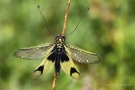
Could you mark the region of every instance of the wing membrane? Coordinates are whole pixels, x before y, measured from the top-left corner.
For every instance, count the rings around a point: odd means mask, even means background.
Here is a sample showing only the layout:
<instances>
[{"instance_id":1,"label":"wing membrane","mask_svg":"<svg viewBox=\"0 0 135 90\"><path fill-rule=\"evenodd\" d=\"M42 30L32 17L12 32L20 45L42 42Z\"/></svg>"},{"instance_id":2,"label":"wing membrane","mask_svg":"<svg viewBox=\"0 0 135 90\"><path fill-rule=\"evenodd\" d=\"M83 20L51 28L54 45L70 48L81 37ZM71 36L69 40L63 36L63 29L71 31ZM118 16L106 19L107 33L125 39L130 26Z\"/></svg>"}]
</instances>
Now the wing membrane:
<instances>
[{"instance_id":1,"label":"wing membrane","mask_svg":"<svg viewBox=\"0 0 135 90\"><path fill-rule=\"evenodd\" d=\"M24 48L22 48L18 50L14 53L14 56L25 59L31 59L29 60L38 59L45 57L47 52L49 51L47 50L51 51L49 49L55 45L48 43L46 44L44 44L36 46Z\"/></svg>"},{"instance_id":2,"label":"wing membrane","mask_svg":"<svg viewBox=\"0 0 135 90\"><path fill-rule=\"evenodd\" d=\"M82 63L97 63L101 61L101 59L97 54L90 52L87 51L77 47L73 45L67 44L66 45L66 46L69 50L71 53L71 58L76 61Z\"/></svg>"}]
</instances>

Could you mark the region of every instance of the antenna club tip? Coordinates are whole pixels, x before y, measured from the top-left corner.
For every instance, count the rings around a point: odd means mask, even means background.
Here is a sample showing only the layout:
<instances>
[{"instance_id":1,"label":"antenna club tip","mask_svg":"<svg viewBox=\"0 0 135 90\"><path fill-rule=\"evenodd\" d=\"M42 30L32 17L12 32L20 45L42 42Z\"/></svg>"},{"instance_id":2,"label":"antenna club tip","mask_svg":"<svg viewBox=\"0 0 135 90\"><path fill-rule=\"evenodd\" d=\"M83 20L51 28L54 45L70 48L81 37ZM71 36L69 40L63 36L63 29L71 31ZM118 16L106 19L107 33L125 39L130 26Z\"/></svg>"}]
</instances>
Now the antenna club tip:
<instances>
[{"instance_id":1,"label":"antenna club tip","mask_svg":"<svg viewBox=\"0 0 135 90\"><path fill-rule=\"evenodd\" d=\"M40 5L38 5L37 8L40 8Z\"/></svg>"},{"instance_id":2,"label":"antenna club tip","mask_svg":"<svg viewBox=\"0 0 135 90\"><path fill-rule=\"evenodd\" d=\"M87 10L89 10L89 7L87 7Z\"/></svg>"}]
</instances>

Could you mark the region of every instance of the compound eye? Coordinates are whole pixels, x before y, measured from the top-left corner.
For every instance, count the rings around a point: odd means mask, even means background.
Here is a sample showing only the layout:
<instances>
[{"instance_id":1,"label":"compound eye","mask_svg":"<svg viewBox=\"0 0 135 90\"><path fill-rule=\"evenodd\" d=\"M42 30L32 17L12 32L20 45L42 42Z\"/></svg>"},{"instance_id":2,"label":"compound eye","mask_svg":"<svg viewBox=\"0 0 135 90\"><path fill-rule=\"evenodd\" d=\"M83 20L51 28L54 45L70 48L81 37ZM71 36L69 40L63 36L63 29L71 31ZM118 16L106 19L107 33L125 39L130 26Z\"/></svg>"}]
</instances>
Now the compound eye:
<instances>
[{"instance_id":1,"label":"compound eye","mask_svg":"<svg viewBox=\"0 0 135 90\"><path fill-rule=\"evenodd\" d=\"M63 37L62 41L65 41Z\"/></svg>"},{"instance_id":2,"label":"compound eye","mask_svg":"<svg viewBox=\"0 0 135 90\"><path fill-rule=\"evenodd\" d=\"M65 36L62 36L62 41L65 41Z\"/></svg>"},{"instance_id":3,"label":"compound eye","mask_svg":"<svg viewBox=\"0 0 135 90\"><path fill-rule=\"evenodd\" d=\"M60 40L59 39L59 37L56 37L56 41Z\"/></svg>"}]
</instances>

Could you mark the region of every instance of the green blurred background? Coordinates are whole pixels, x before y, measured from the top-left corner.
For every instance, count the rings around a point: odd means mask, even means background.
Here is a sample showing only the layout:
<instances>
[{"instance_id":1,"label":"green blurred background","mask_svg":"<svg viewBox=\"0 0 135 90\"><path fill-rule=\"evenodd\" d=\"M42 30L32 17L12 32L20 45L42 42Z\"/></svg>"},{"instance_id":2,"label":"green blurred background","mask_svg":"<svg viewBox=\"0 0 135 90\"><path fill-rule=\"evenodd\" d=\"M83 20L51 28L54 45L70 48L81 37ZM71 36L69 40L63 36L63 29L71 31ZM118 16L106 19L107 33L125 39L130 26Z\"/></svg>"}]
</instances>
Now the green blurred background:
<instances>
[{"instance_id":1,"label":"green blurred background","mask_svg":"<svg viewBox=\"0 0 135 90\"><path fill-rule=\"evenodd\" d=\"M77 81L72 79L71 77L67 75L61 70L60 74L57 78L56 86L56 90L135 90L135 36L135 0L71 0L71 4L67 24L66 34L67 34L74 30L80 18L85 12L87 7L91 8L83 19L75 32L70 35L66 37L66 43L72 44L77 46L83 49L94 52L98 54L102 57L102 62L97 64L82 64L76 63L77 67L78 67L81 74L81 80ZM38 60L25 60L17 58L13 56L14 51L20 48L34 46L39 45L45 43L53 43L55 36L49 33L46 28L44 21L37 8L37 4L41 6L41 11L47 22L50 29L53 32L57 34L61 33L61 29L62 30L67 0L0 0L0 90L51 90L52 84L54 68L47 73L43 74L41 77L34 79L31 78L31 74L34 70L40 63L44 59Z\"/></svg>"}]
</instances>

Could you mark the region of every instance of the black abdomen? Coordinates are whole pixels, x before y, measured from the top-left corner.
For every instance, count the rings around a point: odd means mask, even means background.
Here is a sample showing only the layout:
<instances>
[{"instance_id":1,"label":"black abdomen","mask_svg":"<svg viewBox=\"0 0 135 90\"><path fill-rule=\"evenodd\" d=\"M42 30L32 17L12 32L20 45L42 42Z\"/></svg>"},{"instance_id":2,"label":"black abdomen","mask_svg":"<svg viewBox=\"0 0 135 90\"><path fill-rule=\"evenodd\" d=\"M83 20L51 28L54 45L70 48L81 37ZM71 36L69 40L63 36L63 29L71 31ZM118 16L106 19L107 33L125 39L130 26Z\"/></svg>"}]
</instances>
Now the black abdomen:
<instances>
[{"instance_id":1,"label":"black abdomen","mask_svg":"<svg viewBox=\"0 0 135 90\"><path fill-rule=\"evenodd\" d=\"M64 46L60 48L59 48L55 46L53 50L52 51L52 52L48 58L47 59L53 62L54 62L55 71L58 75L59 74L61 66L60 67L60 63L63 63L69 61L69 59L67 55L66 56L66 52Z\"/></svg>"}]
</instances>

